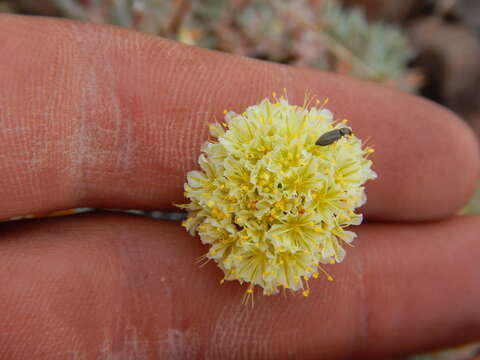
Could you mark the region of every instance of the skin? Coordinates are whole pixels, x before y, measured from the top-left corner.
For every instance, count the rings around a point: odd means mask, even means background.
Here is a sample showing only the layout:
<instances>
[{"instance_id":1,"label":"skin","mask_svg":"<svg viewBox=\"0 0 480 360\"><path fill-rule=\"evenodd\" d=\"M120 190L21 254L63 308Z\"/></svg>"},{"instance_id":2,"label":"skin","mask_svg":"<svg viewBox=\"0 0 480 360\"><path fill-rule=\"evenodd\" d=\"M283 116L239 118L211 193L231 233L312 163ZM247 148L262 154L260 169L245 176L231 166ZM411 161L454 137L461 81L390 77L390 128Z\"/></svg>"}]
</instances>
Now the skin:
<instances>
[{"instance_id":1,"label":"skin","mask_svg":"<svg viewBox=\"0 0 480 360\"><path fill-rule=\"evenodd\" d=\"M201 144L207 139L207 123L222 116L223 109L240 111L275 91L287 88L290 101L302 105L306 89L321 97L330 96L329 108L340 118L347 118L356 136L369 139L377 151L372 156L379 179L367 185L368 204L363 210L367 222L354 230L360 235L343 263L327 267L336 281L311 280L311 296L256 296L254 309L240 304L245 288L231 281L219 286L222 275L213 263L199 269L193 261L207 250L176 223L118 214L99 214L50 219L26 220L0 224L0 359L231 359L250 358L375 359L464 343L480 338L480 279L478 267L480 217L456 215L471 194L480 169L478 143L463 122L450 112L427 101L361 81L307 69L292 68L190 47L134 32L111 27L57 20L3 15L0 20L0 218L82 206L113 208L172 209L172 202L183 202L182 191L186 171L195 168Z\"/></svg>"}]
</instances>

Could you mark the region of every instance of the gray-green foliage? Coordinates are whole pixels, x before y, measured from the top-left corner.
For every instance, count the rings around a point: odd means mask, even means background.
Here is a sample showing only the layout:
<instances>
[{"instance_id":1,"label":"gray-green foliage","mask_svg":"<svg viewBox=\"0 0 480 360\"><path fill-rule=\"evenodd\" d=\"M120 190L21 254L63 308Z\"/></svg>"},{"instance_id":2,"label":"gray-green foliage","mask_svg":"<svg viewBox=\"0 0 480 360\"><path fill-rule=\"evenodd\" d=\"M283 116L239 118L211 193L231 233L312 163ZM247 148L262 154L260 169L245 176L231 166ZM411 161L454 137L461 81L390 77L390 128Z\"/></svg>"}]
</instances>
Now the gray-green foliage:
<instances>
[{"instance_id":1,"label":"gray-green foliage","mask_svg":"<svg viewBox=\"0 0 480 360\"><path fill-rule=\"evenodd\" d=\"M473 214L480 215L480 180L477 185L476 190L473 196L464 210L464 213L469 214Z\"/></svg>"},{"instance_id":2,"label":"gray-green foliage","mask_svg":"<svg viewBox=\"0 0 480 360\"><path fill-rule=\"evenodd\" d=\"M398 27L378 22L368 22L361 9L344 9L337 0L197 0L90 0L88 8L79 0L47 0L67 17L79 20L87 20L135 28L139 30L200 46L273 61L320 68L330 71L346 73L361 78L386 84L403 90L415 91L419 84L414 74L407 66L414 53L407 40Z\"/></svg>"},{"instance_id":3,"label":"gray-green foliage","mask_svg":"<svg viewBox=\"0 0 480 360\"><path fill-rule=\"evenodd\" d=\"M393 25L388 25L381 22L368 22L360 9L345 10L336 2L331 1L322 8L322 21L326 21L323 30L339 43L349 50L356 59L352 63L352 74L359 77L380 82L399 80L407 74L407 64L414 54L413 49L409 46L407 38L403 35L400 29Z\"/></svg>"}]
</instances>

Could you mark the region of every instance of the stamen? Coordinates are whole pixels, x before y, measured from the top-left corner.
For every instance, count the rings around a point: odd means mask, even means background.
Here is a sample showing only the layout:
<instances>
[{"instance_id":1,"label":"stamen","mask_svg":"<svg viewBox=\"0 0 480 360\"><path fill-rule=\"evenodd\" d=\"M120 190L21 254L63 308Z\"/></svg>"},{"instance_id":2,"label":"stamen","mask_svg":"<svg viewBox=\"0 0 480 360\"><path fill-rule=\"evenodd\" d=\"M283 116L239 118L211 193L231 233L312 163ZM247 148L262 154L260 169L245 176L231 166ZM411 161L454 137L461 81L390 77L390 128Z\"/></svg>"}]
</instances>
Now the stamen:
<instances>
[{"instance_id":1,"label":"stamen","mask_svg":"<svg viewBox=\"0 0 480 360\"><path fill-rule=\"evenodd\" d=\"M327 98L324 99L324 101L320 107L320 109L322 109L328 104L329 100L328 96Z\"/></svg>"},{"instance_id":2,"label":"stamen","mask_svg":"<svg viewBox=\"0 0 480 360\"><path fill-rule=\"evenodd\" d=\"M332 281L335 279L324 269L319 264L318 268L326 275L327 279L327 280Z\"/></svg>"}]
</instances>

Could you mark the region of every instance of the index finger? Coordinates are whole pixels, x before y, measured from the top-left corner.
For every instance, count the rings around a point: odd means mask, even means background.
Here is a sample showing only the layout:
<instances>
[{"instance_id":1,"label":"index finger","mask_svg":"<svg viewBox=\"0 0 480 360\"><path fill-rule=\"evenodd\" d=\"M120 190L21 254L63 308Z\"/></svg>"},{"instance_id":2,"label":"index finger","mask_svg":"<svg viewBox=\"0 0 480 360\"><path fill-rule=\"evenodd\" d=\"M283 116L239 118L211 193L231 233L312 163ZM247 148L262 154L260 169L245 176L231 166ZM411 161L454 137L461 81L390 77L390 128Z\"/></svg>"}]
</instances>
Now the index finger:
<instances>
[{"instance_id":1,"label":"index finger","mask_svg":"<svg viewBox=\"0 0 480 360\"><path fill-rule=\"evenodd\" d=\"M336 117L349 118L352 128L361 138L370 137L377 150L372 159L379 179L367 185L369 201L365 211L368 218L399 220L418 220L442 217L456 212L464 203L472 191L479 166L478 148L473 136L463 123L451 113L420 99L365 82L313 70L288 67L181 45L155 37L112 27L58 20L2 15L0 25L0 43L3 50L0 56L0 170L3 175L0 180L0 218L34 212L82 206L115 208L172 209L171 202L182 202L182 188L187 171L196 167L200 146L207 138L207 123L221 117L224 109L239 111L269 95L272 90L287 88L291 103L303 103L306 90L331 100L329 106Z\"/></svg>"}]
</instances>

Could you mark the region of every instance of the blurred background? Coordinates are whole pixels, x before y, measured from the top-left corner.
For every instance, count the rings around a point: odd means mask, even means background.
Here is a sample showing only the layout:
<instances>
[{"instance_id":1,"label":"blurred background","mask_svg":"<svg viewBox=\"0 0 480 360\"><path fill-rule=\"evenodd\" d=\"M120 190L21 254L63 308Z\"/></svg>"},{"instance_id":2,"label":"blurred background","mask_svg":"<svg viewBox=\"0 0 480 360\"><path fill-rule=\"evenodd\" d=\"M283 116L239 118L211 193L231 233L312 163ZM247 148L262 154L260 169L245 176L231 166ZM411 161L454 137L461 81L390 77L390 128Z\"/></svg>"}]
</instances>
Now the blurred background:
<instances>
[{"instance_id":1,"label":"blurred background","mask_svg":"<svg viewBox=\"0 0 480 360\"><path fill-rule=\"evenodd\" d=\"M0 0L0 12L61 17L127 27L196 46L297 66L306 66L349 75L429 98L449 108L461 116L480 137L480 0L207 0ZM404 359L413 360L480 360L480 343L436 353L412 356ZM480 214L480 182L476 193L463 212ZM176 220L179 214L168 214L157 211L145 215Z\"/></svg>"}]
</instances>

